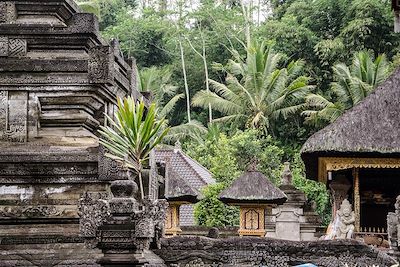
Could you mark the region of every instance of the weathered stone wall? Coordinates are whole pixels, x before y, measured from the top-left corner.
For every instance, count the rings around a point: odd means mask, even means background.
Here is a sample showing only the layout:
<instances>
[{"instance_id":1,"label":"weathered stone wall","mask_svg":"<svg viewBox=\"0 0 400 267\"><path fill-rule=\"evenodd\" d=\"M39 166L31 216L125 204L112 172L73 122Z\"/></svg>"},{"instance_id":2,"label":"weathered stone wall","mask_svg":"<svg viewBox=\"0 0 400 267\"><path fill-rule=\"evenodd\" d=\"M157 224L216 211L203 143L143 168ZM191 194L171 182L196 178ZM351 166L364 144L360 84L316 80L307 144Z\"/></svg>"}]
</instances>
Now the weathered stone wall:
<instances>
[{"instance_id":1,"label":"weathered stone wall","mask_svg":"<svg viewBox=\"0 0 400 267\"><path fill-rule=\"evenodd\" d=\"M155 252L162 258L163 258L168 266L182 267L191 266L259 266L278 267L293 266L305 263L312 263L320 267L342 267L346 263L351 267L378 266L382 267L395 265L395 260L388 256L384 253L353 240L314 241L308 242L289 241L265 238L245 237L218 239L214 239L203 237L181 237L162 239L162 248Z\"/></svg>"},{"instance_id":2,"label":"weathered stone wall","mask_svg":"<svg viewBox=\"0 0 400 267\"><path fill-rule=\"evenodd\" d=\"M118 42L107 43L99 34L97 18L92 14L82 14L73 0L12 0L0 2L0 226L0 266L55 266L62 263L69 266L77 266L79 259L94 261L99 251L82 249L83 241L79 236L77 205L81 194L87 191L106 191L109 182L118 170L115 164L104 158L99 148L97 129L104 121L104 113L112 115L115 109L117 97L131 95L140 97L135 87L135 71L133 62L125 61L119 49ZM75 261L69 265L65 263L68 257Z\"/></svg>"}]
</instances>

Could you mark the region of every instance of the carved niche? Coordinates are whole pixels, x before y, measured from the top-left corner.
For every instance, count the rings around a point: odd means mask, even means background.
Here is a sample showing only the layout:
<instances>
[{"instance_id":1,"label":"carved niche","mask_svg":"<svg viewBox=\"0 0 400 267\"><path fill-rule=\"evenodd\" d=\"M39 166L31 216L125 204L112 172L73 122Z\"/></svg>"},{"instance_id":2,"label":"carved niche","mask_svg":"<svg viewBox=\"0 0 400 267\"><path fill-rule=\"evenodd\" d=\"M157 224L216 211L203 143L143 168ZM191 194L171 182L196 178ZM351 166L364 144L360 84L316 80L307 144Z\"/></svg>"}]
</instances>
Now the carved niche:
<instances>
[{"instance_id":1,"label":"carved niche","mask_svg":"<svg viewBox=\"0 0 400 267\"><path fill-rule=\"evenodd\" d=\"M266 231L265 230L264 220L265 212L265 207L261 206L249 207L245 207L241 206L240 209L240 224L239 235L242 236L261 236L261 237L265 236Z\"/></svg>"},{"instance_id":2,"label":"carved niche","mask_svg":"<svg viewBox=\"0 0 400 267\"><path fill-rule=\"evenodd\" d=\"M0 141L17 142L27 142L27 127L28 105L28 92L6 91L0 91Z\"/></svg>"},{"instance_id":3,"label":"carved niche","mask_svg":"<svg viewBox=\"0 0 400 267\"><path fill-rule=\"evenodd\" d=\"M0 23L10 22L16 19L16 10L15 5L13 2L7 1L3 1L5 2L0 2Z\"/></svg>"},{"instance_id":4,"label":"carved niche","mask_svg":"<svg viewBox=\"0 0 400 267\"><path fill-rule=\"evenodd\" d=\"M114 55L110 46L97 46L90 49L89 54L90 57L88 62L89 80L92 83L112 83L113 78L112 71L114 67L113 65L114 59Z\"/></svg>"}]
</instances>

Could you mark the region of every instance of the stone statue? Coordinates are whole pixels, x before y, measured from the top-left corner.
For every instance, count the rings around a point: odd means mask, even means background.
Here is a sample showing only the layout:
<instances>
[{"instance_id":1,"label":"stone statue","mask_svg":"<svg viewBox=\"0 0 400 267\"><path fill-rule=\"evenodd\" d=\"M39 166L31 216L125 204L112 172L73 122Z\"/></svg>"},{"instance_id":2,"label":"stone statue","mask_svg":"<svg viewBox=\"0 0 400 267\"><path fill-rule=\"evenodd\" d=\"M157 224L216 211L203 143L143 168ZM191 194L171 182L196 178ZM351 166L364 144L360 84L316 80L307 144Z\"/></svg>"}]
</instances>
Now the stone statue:
<instances>
[{"instance_id":1,"label":"stone statue","mask_svg":"<svg viewBox=\"0 0 400 267\"><path fill-rule=\"evenodd\" d=\"M337 213L337 220L335 223L336 225L335 238L340 239L351 239L353 235L355 226L354 227L355 219L355 215L350 203L347 199L344 199L340 206L340 208Z\"/></svg>"},{"instance_id":2,"label":"stone statue","mask_svg":"<svg viewBox=\"0 0 400 267\"><path fill-rule=\"evenodd\" d=\"M285 185L292 185L292 174L290 168L290 164L289 162L285 162L284 164L284 168L282 174L282 184Z\"/></svg>"},{"instance_id":3,"label":"stone statue","mask_svg":"<svg viewBox=\"0 0 400 267\"><path fill-rule=\"evenodd\" d=\"M399 241L400 237L400 195L396 198L395 207L395 212L389 212L387 216L388 236L390 247L391 249L395 249L398 250Z\"/></svg>"}]
</instances>

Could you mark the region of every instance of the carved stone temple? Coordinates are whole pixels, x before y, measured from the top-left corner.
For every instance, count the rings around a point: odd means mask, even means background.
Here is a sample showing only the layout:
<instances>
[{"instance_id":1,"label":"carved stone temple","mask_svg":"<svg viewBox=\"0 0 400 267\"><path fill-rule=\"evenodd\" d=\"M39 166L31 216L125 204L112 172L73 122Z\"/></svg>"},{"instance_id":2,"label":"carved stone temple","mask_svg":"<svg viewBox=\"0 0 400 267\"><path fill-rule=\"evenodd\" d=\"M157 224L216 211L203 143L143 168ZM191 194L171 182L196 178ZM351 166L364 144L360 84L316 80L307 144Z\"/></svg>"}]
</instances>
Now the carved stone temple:
<instances>
[{"instance_id":1,"label":"carved stone temple","mask_svg":"<svg viewBox=\"0 0 400 267\"><path fill-rule=\"evenodd\" d=\"M94 15L81 13L73 0L1 0L0 6L0 267L52 266L56 267L85 266L89 267L110 266L182 267L201 266L258 266L283 267L306 263L314 263L321 267L340 266L344 262L359 266L371 265L390 266L397 262L384 253L354 240L338 240L303 242L254 237L213 238L194 236L178 236L164 238L167 204L165 197L178 204L197 201L200 188L213 180L201 180L209 174L192 162L191 180L178 171L180 165L168 164L164 154L158 158L153 151L150 157L150 168L142 172L145 179L145 199L139 201L134 175L104 156L104 150L98 143L97 128L104 123L104 113L113 116L117 97L133 96L136 100L143 97L136 89L135 61L124 59L116 41L109 43L102 39L99 33L97 20ZM250 170L237 180L258 179L261 183L245 184L246 193L253 194L249 204L243 206L242 215L250 232L265 233L263 212L266 204L285 202L286 195L255 170ZM337 171L330 161L321 168L321 179L327 176L326 171ZM233 198L240 199L242 187L235 186ZM187 158L165 156L173 161L179 159L187 162ZM364 172L360 170L360 184L362 188Z\"/></svg>"},{"instance_id":2,"label":"carved stone temple","mask_svg":"<svg viewBox=\"0 0 400 267\"><path fill-rule=\"evenodd\" d=\"M119 169L116 164L106 159L100 151L96 134L97 129L104 121L104 113L111 115L115 108L117 97L132 95L139 99L140 95L135 89L135 71L133 62L127 62L123 59L117 42L107 43L100 36L95 15L79 13L73 0L16 0L0 2L0 222L0 266L77 266L81 264L93 264L102 255L99 249L86 249L79 233L78 199L86 192L105 192L110 181L119 179Z\"/></svg>"}]
</instances>

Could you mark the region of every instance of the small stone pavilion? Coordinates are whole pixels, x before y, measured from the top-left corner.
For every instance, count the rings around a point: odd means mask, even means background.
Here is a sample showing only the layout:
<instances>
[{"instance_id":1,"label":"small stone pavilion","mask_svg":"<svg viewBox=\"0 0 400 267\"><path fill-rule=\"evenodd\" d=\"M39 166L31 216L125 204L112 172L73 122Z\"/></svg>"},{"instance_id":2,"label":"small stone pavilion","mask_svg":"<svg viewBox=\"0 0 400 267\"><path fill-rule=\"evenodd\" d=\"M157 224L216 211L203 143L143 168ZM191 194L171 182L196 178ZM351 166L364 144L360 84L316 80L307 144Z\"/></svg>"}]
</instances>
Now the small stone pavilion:
<instances>
[{"instance_id":1,"label":"small stone pavilion","mask_svg":"<svg viewBox=\"0 0 400 267\"><path fill-rule=\"evenodd\" d=\"M270 212L272 206L283 204L287 198L285 194L278 188L264 175L256 169L256 164L252 163L247 170L239 177L233 181L232 185L220 193L219 199L226 204L240 207L240 227L238 231L240 236L258 236L262 237L266 235L265 222L265 216L266 212Z\"/></svg>"},{"instance_id":2,"label":"small stone pavilion","mask_svg":"<svg viewBox=\"0 0 400 267\"><path fill-rule=\"evenodd\" d=\"M352 205L355 213L355 234L362 235L371 234L387 237L387 213L394 212L396 199L400 192L400 89L400 69L397 69L390 77L361 102L346 112L334 122L311 136L302 147L301 156L305 164L307 178L324 183L331 189L333 201L333 215L335 216L340 205L344 199L348 199Z\"/></svg>"}]
</instances>

